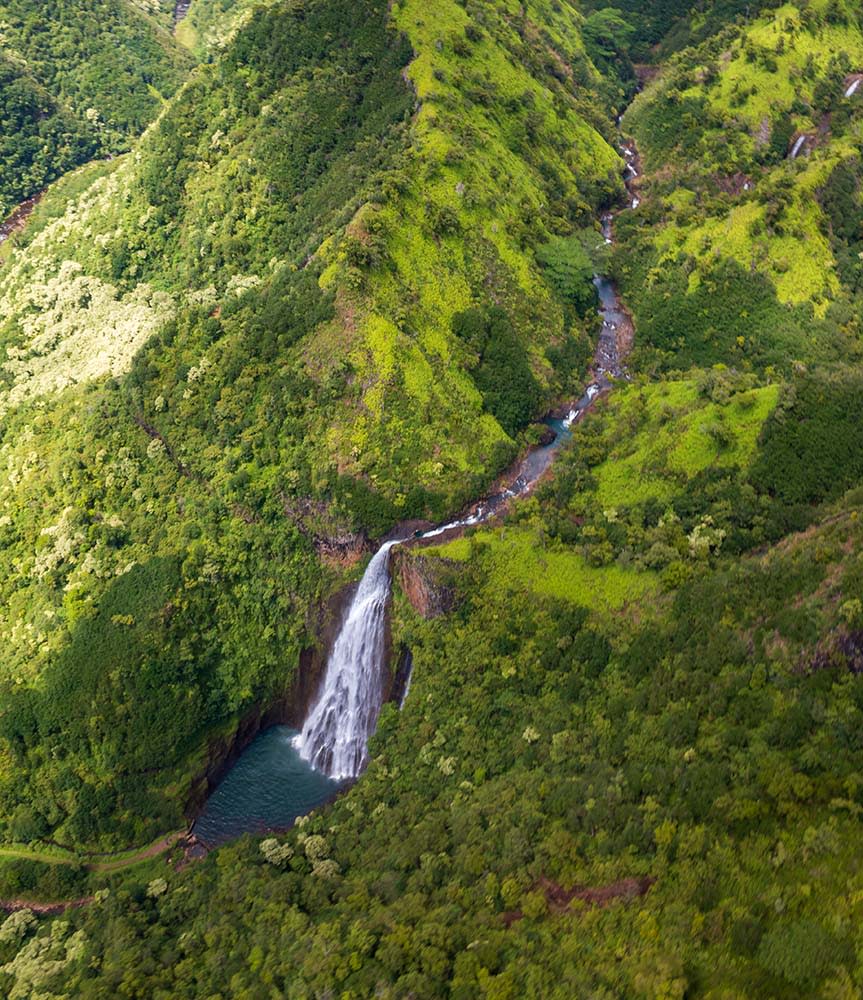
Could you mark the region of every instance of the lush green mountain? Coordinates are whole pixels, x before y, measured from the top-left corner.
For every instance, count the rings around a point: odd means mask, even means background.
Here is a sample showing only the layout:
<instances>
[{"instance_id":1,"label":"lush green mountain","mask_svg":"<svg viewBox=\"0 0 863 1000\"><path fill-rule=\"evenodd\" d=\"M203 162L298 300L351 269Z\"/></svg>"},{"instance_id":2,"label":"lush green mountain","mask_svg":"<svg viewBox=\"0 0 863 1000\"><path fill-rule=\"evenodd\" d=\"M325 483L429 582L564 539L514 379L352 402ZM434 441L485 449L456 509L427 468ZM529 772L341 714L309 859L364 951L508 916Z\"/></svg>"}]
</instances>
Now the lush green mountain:
<instances>
[{"instance_id":1,"label":"lush green mountain","mask_svg":"<svg viewBox=\"0 0 863 1000\"><path fill-rule=\"evenodd\" d=\"M768 364L787 370L796 362L824 362L856 356L859 309L857 261L861 129L858 96L844 97L854 73L863 66L863 31L854 5L815 3L799 8L787 4L745 28L726 30L700 48L685 51L640 95L627 114L626 125L637 136L649 173L644 208L625 223L631 230L617 270L638 321L640 346L661 364L673 365L719 361L761 368ZM808 136L801 156L790 158L797 137Z\"/></svg>"},{"instance_id":2,"label":"lush green mountain","mask_svg":"<svg viewBox=\"0 0 863 1000\"><path fill-rule=\"evenodd\" d=\"M94 898L56 920L16 914L0 927L0 989L12 998L439 997L850 998L863 988L860 849L863 684L861 263L863 227L863 24L852 2L664 4L486 0L322 0L258 5L194 0L182 40L205 59L128 155L69 174L49 192L0 271L0 830L0 897ZM303 647L314 644L324 601L360 573L352 553L407 518L442 519L481 493L537 432L531 424L551 403L579 396L599 328L592 270L609 266L636 325L629 380L598 401L537 489L495 522L443 543L395 550L392 647L413 652L412 689L402 712L385 705L366 773L349 791L278 838L244 838L191 865L143 856L79 864L87 850L128 847L176 828L208 743L286 692ZM603 250L598 216L624 197L614 120L635 90L636 73L645 83L621 122L639 147L636 207L614 218L615 248ZM21 100L56 100L41 126L53 137L74 120L32 68L15 61Z\"/></svg>"},{"instance_id":3,"label":"lush green mountain","mask_svg":"<svg viewBox=\"0 0 863 1000\"><path fill-rule=\"evenodd\" d=\"M0 4L0 40L3 52L0 73L0 217L20 201L36 193L61 174L96 155L112 154L129 148L130 138L141 132L180 85L193 64L191 56L172 38L168 4L137 4L127 0L102 0L98 2L6 0Z\"/></svg>"},{"instance_id":4,"label":"lush green mountain","mask_svg":"<svg viewBox=\"0 0 863 1000\"><path fill-rule=\"evenodd\" d=\"M0 785L8 837L52 836L65 843L140 839L178 822L189 775L208 732L285 688L313 621L312 602L337 579L315 555L354 530L381 533L403 516L442 515L480 490L516 451L515 436L553 393L576 382L588 353L588 321L552 293L533 250L553 242L560 255L585 259L575 228L589 226L598 206L619 191L619 159L596 127L608 128L589 88L599 79L578 45L576 13L548 14L544 35L488 11L442 2L433 26L406 6L393 24L379 4L280 6L258 11L221 58L197 72L137 148L58 217L50 195L0 277L2 368L4 549L0 577L4 596L3 735L7 763ZM589 266L571 293L589 303Z\"/></svg>"}]
</instances>

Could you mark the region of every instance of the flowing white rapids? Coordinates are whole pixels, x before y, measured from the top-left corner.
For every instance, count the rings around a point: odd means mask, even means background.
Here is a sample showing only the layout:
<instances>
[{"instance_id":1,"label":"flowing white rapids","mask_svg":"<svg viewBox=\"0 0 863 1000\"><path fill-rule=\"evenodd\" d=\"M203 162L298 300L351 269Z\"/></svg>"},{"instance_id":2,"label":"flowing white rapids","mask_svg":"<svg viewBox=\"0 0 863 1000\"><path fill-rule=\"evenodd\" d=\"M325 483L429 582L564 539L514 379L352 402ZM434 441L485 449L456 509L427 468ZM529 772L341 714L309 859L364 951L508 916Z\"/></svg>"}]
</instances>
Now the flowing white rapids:
<instances>
[{"instance_id":1,"label":"flowing white rapids","mask_svg":"<svg viewBox=\"0 0 863 1000\"><path fill-rule=\"evenodd\" d=\"M382 702L386 609L390 587L388 563L390 550L398 541L390 541L382 545L370 562L361 580L329 658L321 691L295 743L300 755L317 769L336 779L357 777L366 765L368 740L374 731Z\"/></svg>"}]
</instances>

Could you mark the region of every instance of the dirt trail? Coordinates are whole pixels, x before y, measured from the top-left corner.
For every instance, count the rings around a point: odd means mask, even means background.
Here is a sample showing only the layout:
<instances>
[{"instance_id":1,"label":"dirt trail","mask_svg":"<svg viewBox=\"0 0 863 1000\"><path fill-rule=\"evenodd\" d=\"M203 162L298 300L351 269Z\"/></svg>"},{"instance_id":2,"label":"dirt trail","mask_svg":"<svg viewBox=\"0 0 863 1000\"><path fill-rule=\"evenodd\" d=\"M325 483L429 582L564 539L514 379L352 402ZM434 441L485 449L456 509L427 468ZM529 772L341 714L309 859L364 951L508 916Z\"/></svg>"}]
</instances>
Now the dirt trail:
<instances>
[{"instance_id":1,"label":"dirt trail","mask_svg":"<svg viewBox=\"0 0 863 1000\"><path fill-rule=\"evenodd\" d=\"M604 907L615 901L630 902L646 894L657 880L653 876L623 878L606 886L592 887L575 887L567 891L553 880L542 877L534 887L544 893L550 914L560 915L566 912L573 912L571 905L576 900L588 906ZM509 927L523 918L524 914L519 910L512 910L501 915L505 926Z\"/></svg>"},{"instance_id":2,"label":"dirt trail","mask_svg":"<svg viewBox=\"0 0 863 1000\"><path fill-rule=\"evenodd\" d=\"M26 909L41 916L56 916L70 909L81 908L93 902L95 897L89 896L66 901L50 902L39 902L22 899L0 900L0 911L8 913Z\"/></svg>"},{"instance_id":3,"label":"dirt trail","mask_svg":"<svg viewBox=\"0 0 863 1000\"><path fill-rule=\"evenodd\" d=\"M90 860L83 860L82 863L87 870L97 873L108 873L118 871L149 859L156 858L187 838L187 831L177 831L167 835L131 854L125 852L115 857L108 855L102 855L103 860L95 860L99 855L89 855ZM19 898L0 900L0 912L11 913L18 910L27 909L39 915L57 915L67 910L83 907L93 902L94 896L86 896L70 900L50 902L35 901ZM68 865L76 863L77 859L73 857L56 857L44 852L20 850L12 848L0 848L0 856L41 861L45 863Z\"/></svg>"},{"instance_id":4,"label":"dirt trail","mask_svg":"<svg viewBox=\"0 0 863 1000\"><path fill-rule=\"evenodd\" d=\"M156 857L172 848L186 836L186 831L176 831L165 836L146 847L130 855L124 854L117 858L110 860L99 861L93 860L85 863L88 869L95 872L109 872L122 869L148 859Z\"/></svg>"}]
</instances>

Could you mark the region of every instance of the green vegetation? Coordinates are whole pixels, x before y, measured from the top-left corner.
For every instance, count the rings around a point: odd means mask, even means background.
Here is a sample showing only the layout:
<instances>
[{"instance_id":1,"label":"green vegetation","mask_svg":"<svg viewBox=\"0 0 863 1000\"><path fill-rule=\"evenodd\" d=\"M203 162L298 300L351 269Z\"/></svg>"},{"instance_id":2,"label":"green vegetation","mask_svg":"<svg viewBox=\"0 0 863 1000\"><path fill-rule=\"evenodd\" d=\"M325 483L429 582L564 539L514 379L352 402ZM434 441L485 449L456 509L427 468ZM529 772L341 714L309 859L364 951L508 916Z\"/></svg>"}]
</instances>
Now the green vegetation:
<instances>
[{"instance_id":1,"label":"green vegetation","mask_svg":"<svg viewBox=\"0 0 863 1000\"><path fill-rule=\"evenodd\" d=\"M744 26L726 28L699 47L684 50L638 98L627 113L625 124L636 135L650 173L640 216L625 223L626 244L616 269L636 318L646 360L677 366L721 361L758 368L770 365L788 369L791 362L858 357L859 294L856 263L850 256L857 234L832 222L839 207L858 203L859 147L863 135L859 100L844 97L849 73L863 65L863 35L856 11L849 5L820 1L805 5L787 4ZM788 157L797 136L809 136L801 156Z\"/></svg>"},{"instance_id":2,"label":"green vegetation","mask_svg":"<svg viewBox=\"0 0 863 1000\"><path fill-rule=\"evenodd\" d=\"M0 59L0 218L5 218L11 208L42 188L57 176L91 157L97 147L96 141L76 118L53 100L27 73L25 69L3 55Z\"/></svg>"},{"instance_id":3,"label":"green vegetation","mask_svg":"<svg viewBox=\"0 0 863 1000\"><path fill-rule=\"evenodd\" d=\"M475 562L489 590L515 587L598 611L616 609L626 604L642 600L654 590L656 582L651 573L637 573L619 566L591 566L582 555L563 546L550 545L541 532L510 528L495 532L481 532L466 539L458 539L431 550L430 554L452 560Z\"/></svg>"},{"instance_id":4,"label":"green vegetation","mask_svg":"<svg viewBox=\"0 0 863 1000\"><path fill-rule=\"evenodd\" d=\"M2 586L6 611L0 790L4 831L13 839L48 837L66 844L128 845L181 825L184 797L210 731L284 689L305 642L309 604L331 580L316 559L313 539L354 517L350 508L303 515L297 501L312 484L303 399L311 399L311 383L290 346L333 315L332 295L320 291L316 266L300 270L282 261L266 286L234 279L214 317L216 289L190 296L180 308L172 294L133 280L131 272L155 267L120 235L104 243L92 229L81 239L88 205L106 206L136 165L130 161L86 186L79 205L44 226L9 263L4 288L4 450ZM351 17L317 8L351 42L303 107L294 101L294 114L317 113L321 129L298 137L296 150L270 144L275 162L262 164L273 184L305 192L308 204L297 220L278 223L282 200L262 214L255 241L233 240L232 268L255 263L260 253L303 252L311 219L344 212L344 189L361 200L398 147L409 95L398 79L408 53L385 29L383 19L355 6ZM281 14L253 27L233 66L258 50L260 91L242 93L255 107L300 84L292 76L330 47L322 24L307 16L304 51L293 16ZM182 217L177 189L154 180L184 173L177 121L167 115L146 140L159 172L136 189L154 218ZM73 243L85 246L104 270L99 275L71 263L39 280L32 264ZM194 122L214 151L209 107L194 100L176 108L188 135ZM136 237L162 255L166 229L136 224ZM236 81L228 64L213 100L221 107ZM191 211L217 211L206 199L187 196ZM119 220L115 211L97 219L112 234ZM197 85L203 95L215 71L208 70ZM344 92L345 60L355 89ZM225 169L248 159L240 150Z\"/></svg>"},{"instance_id":5,"label":"green vegetation","mask_svg":"<svg viewBox=\"0 0 863 1000\"><path fill-rule=\"evenodd\" d=\"M254 8L270 0L192 0L187 16L177 25L175 33L177 40L200 58L210 58L229 43L238 27Z\"/></svg>"},{"instance_id":6,"label":"green vegetation","mask_svg":"<svg viewBox=\"0 0 863 1000\"><path fill-rule=\"evenodd\" d=\"M54 919L23 912L0 921L0 994L17 1000L213 998L663 998L852 1000L863 987L860 838L863 708L863 95L843 96L863 65L863 22L851 1L663 3L531 0L307 0L303 3L195 0L175 42L168 3L59 5L56 32L40 32L33 10L0 0L4 44L0 112L23 141L0 141L10 199L61 174L0 263L0 898L92 900ZM246 837L188 865L170 839L215 747L227 744L246 716L288 692L301 651L316 642L326 599L363 569L355 555L403 519L442 520L478 497L529 440L545 407L581 396L598 329L595 271L614 275L637 331L628 373L574 427L547 477L497 519L446 543L396 549L391 648L412 654L412 684L403 710L384 705L367 773L335 801L278 836ZM622 120L639 145L638 208L616 216L614 248L605 247L597 219L624 196L614 121L638 79L648 80ZM89 157L133 145L129 155L68 169Z\"/></svg>"},{"instance_id":7,"label":"green vegetation","mask_svg":"<svg viewBox=\"0 0 863 1000\"><path fill-rule=\"evenodd\" d=\"M606 508L652 500L666 501L684 491L695 476L736 466L745 469L754 455L757 437L766 418L776 403L778 389L774 386L748 389L737 386L721 371L702 374L700 381L663 382L623 394L610 401L611 439L614 443L610 456L593 468L599 502Z\"/></svg>"},{"instance_id":8,"label":"green vegetation","mask_svg":"<svg viewBox=\"0 0 863 1000\"><path fill-rule=\"evenodd\" d=\"M169 34L168 3L135 4L132 0L63 0L49 4L2 0L0 11L3 53L0 63L0 217L5 217L17 203L38 192L63 173L95 156L111 155L129 148L130 138L141 132L179 87L194 62Z\"/></svg>"}]
</instances>

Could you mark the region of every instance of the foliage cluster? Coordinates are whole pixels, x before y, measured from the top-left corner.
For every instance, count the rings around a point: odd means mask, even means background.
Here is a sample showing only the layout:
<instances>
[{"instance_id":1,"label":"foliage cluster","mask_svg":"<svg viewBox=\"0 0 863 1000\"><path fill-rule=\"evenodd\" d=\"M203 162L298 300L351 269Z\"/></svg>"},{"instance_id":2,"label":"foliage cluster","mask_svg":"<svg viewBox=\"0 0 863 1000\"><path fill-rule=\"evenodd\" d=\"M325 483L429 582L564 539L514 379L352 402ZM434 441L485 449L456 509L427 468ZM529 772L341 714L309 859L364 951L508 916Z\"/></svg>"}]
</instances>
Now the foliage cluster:
<instances>
[{"instance_id":1,"label":"foliage cluster","mask_svg":"<svg viewBox=\"0 0 863 1000\"><path fill-rule=\"evenodd\" d=\"M4 0L0 5L0 36L4 47L0 65L0 217L4 217L17 203L38 192L63 173L97 155L110 155L128 149L131 141L155 117L166 99L176 93L195 61L170 35L166 4L147 11L130 0L59 0L49 3L31 3L24 0Z\"/></svg>"}]
</instances>

